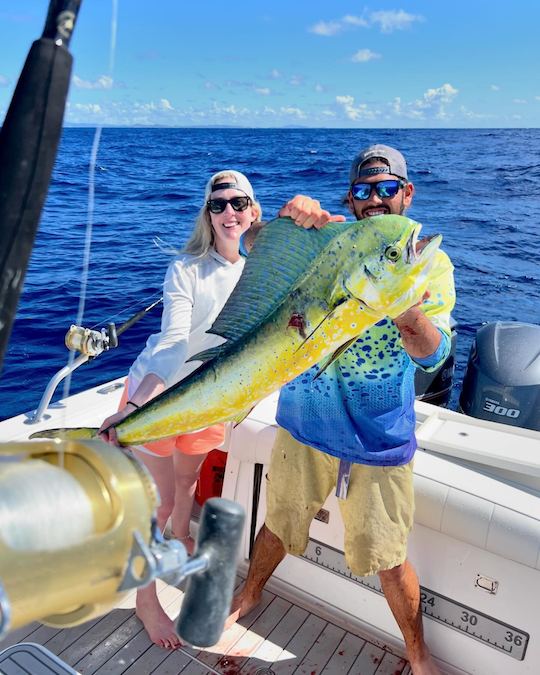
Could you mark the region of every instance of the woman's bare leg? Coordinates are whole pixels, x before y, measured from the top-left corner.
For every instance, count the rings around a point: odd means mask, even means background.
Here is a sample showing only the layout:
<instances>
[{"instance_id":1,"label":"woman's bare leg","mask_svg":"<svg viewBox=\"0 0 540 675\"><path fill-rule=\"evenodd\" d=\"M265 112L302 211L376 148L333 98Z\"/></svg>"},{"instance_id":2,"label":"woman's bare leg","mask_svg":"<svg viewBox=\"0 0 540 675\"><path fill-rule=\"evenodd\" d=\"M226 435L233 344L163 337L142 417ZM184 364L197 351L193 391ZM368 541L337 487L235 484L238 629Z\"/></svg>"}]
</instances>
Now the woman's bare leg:
<instances>
[{"instance_id":1,"label":"woman's bare leg","mask_svg":"<svg viewBox=\"0 0 540 675\"><path fill-rule=\"evenodd\" d=\"M168 616L162 607L157 596L156 583L152 582L147 586L138 590L136 596L136 615L143 624L151 640L159 646L170 649L175 649L182 644L175 631L174 623ZM166 457L152 456L142 452L134 451L135 456L142 461L149 470L157 486L160 496L161 503L157 510L157 523L162 532L173 509L175 489L173 474L174 466L173 457Z\"/></svg>"},{"instance_id":2,"label":"woman's bare leg","mask_svg":"<svg viewBox=\"0 0 540 675\"><path fill-rule=\"evenodd\" d=\"M197 481L204 461L209 453L190 455L175 451L173 460L174 464L174 483L175 487L174 502L171 517L173 535L183 543L189 554L193 553L194 542L190 535L190 521Z\"/></svg>"}]
</instances>

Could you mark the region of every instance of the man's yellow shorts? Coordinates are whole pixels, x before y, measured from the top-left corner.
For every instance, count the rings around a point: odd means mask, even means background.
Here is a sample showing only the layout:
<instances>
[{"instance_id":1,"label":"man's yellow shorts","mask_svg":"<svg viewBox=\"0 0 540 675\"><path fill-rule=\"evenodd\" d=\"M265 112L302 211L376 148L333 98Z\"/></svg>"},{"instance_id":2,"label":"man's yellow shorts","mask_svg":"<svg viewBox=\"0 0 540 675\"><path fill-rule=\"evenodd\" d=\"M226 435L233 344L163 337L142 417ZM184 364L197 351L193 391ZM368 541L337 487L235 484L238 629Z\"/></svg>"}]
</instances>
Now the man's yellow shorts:
<instances>
[{"instance_id":1,"label":"man's yellow shorts","mask_svg":"<svg viewBox=\"0 0 540 675\"><path fill-rule=\"evenodd\" d=\"M405 561L408 535L413 523L414 501L412 462L406 465L388 467L353 464L346 500L338 499L345 530L345 557L348 565L354 574L361 576L371 575L394 567ZM282 540L286 550L295 555L301 555L307 546L310 526L312 520L336 485L339 459L298 442L286 431L280 428L275 441L268 473L266 527Z\"/></svg>"}]
</instances>

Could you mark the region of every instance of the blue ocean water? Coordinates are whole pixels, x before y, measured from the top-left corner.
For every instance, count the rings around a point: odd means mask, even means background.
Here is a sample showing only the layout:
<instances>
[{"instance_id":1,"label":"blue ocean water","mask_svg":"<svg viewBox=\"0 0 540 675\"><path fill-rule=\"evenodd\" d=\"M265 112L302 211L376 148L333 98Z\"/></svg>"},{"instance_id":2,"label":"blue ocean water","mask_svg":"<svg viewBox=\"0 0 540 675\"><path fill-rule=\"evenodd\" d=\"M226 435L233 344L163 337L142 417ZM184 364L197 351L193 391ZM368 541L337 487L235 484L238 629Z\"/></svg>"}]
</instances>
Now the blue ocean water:
<instances>
[{"instance_id":1,"label":"blue ocean water","mask_svg":"<svg viewBox=\"0 0 540 675\"><path fill-rule=\"evenodd\" d=\"M235 168L247 174L263 207L263 219L271 219L287 199L298 193L310 194L335 213L345 213L339 199L346 192L349 163L358 150L375 141L399 147L407 158L417 195L408 215L424 224L424 233L443 233L443 246L454 263L458 299L454 315L458 323L457 368L451 407L455 406L472 339L481 323L506 320L540 323L540 129L490 130L213 129L105 129L102 133L96 168L94 221L84 326L101 328L110 320L120 324L158 295L169 258L152 243L156 236L177 247L185 242L202 201L205 181L212 173L223 168ZM86 230L89 161L95 130L68 128L64 132L52 182L25 283L0 382L0 419L35 408L50 377L68 361L63 335L77 317ZM120 346L77 370L70 385L73 393L126 373L149 334L159 329L160 311L154 311L120 337Z\"/></svg>"}]
</instances>

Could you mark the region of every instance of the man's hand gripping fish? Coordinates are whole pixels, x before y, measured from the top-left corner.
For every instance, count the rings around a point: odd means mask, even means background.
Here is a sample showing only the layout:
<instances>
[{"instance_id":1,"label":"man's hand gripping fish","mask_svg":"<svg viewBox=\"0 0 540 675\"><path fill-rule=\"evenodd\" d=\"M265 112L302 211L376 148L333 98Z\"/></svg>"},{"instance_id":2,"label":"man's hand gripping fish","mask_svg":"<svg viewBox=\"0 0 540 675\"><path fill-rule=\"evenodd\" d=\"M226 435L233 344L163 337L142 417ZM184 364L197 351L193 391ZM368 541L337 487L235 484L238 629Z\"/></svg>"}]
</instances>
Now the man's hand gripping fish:
<instances>
[{"instance_id":1,"label":"man's hand gripping fish","mask_svg":"<svg viewBox=\"0 0 540 675\"><path fill-rule=\"evenodd\" d=\"M323 370L355 341L361 333L385 317L395 318L420 301L428 286L428 276L436 258L441 239L440 234L417 242L421 225L403 216L385 215L350 223L331 223L321 230L299 228L286 218L274 220L262 229L248 258L241 279L209 332L225 337L225 344L194 356L190 359L204 362L197 370L125 418L115 427L119 443L124 446L135 445L170 436L192 432L219 422L243 419L258 402L317 363ZM76 429L39 432L33 437L88 437L98 430Z\"/></svg>"}]
</instances>

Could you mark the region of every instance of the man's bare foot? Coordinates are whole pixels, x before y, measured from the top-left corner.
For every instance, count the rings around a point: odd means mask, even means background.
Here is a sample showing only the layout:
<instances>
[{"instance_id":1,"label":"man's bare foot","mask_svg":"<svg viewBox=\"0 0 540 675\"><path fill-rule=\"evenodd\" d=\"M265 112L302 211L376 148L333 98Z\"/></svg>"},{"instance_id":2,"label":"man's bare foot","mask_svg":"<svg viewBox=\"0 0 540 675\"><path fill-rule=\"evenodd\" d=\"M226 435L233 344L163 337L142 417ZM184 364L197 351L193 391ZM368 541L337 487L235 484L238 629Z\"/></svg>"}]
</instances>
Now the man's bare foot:
<instances>
[{"instance_id":1,"label":"man's bare foot","mask_svg":"<svg viewBox=\"0 0 540 675\"><path fill-rule=\"evenodd\" d=\"M161 647L168 649L176 649L182 646L182 642L176 633L173 621L170 619L161 606L154 588L151 587L141 590L137 593L136 606L136 615L143 624L152 642Z\"/></svg>"},{"instance_id":2,"label":"man's bare foot","mask_svg":"<svg viewBox=\"0 0 540 675\"><path fill-rule=\"evenodd\" d=\"M250 613L261 602L261 594L259 593L255 595L248 594L245 585L233 598L230 613L225 623L224 630L226 630L242 617Z\"/></svg>"},{"instance_id":3,"label":"man's bare foot","mask_svg":"<svg viewBox=\"0 0 540 675\"><path fill-rule=\"evenodd\" d=\"M410 659L410 663L413 675L441 675L441 672L435 663L430 653L422 659L415 660Z\"/></svg>"}]
</instances>

